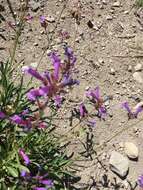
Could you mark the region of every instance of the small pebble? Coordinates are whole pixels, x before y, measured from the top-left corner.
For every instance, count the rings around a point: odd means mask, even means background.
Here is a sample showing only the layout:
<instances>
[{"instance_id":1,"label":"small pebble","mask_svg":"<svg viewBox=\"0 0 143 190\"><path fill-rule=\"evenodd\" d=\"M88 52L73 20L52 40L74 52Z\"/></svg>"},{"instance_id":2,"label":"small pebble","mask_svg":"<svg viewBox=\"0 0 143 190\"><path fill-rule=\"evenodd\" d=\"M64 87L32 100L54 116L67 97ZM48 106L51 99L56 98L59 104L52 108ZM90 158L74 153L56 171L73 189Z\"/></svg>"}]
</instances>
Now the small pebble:
<instances>
[{"instance_id":1,"label":"small pebble","mask_svg":"<svg viewBox=\"0 0 143 190\"><path fill-rule=\"evenodd\" d=\"M132 67L133 66L129 65L128 70L130 72L132 72Z\"/></svg>"},{"instance_id":2,"label":"small pebble","mask_svg":"<svg viewBox=\"0 0 143 190\"><path fill-rule=\"evenodd\" d=\"M133 159L137 159L139 154L139 152L138 148L134 143L130 142L125 142L124 146L125 144L125 150L124 148L125 152L129 158Z\"/></svg>"},{"instance_id":3,"label":"small pebble","mask_svg":"<svg viewBox=\"0 0 143 190\"><path fill-rule=\"evenodd\" d=\"M108 15L106 18L106 20L112 20L114 18L112 16Z\"/></svg>"},{"instance_id":4,"label":"small pebble","mask_svg":"<svg viewBox=\"0 0 143 190\"><path fill-rule=\"evenodd\" d=\"M117 1L113 3L113 7L120 7L120 3L121 2Z\"/></svg>"},{"instance_id":5,"label":"small pebble","mask_svg":"<svg viewBox=\"0 0 143 190\"><path fill-rule=\"evenodd\" d=\"M111 67L110 74L115 75L115 71L113 67L112 69Z\"/></svg>"},{"instance_id":6,"label":"small pebble","mask_svg":"<svg viewBox=\"0 0 143 190\"><path fill-rule=\"evenodd\" d=\"M135 71L141 71L142 69L142 64L139 63L134 67Z\"/></svg>"}]
</instances>

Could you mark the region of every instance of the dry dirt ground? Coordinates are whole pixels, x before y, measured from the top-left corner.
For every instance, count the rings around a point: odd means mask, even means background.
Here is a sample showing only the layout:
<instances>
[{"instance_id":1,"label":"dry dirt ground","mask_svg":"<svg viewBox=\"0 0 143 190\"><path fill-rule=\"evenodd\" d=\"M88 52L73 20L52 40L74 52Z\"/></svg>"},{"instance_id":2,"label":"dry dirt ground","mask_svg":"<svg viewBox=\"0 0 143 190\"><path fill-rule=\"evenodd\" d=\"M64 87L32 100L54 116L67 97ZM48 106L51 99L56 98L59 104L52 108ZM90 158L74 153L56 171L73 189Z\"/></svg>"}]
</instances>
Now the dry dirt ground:
<instances>
[{"instance_id":1,"label":"dry dirt ground","mask_svg":"<svg viewBox=\"0 0 143 190\"><path fill-rule=\"evenodd\" d=\"M47 38L39 24L39 16L42 15L49 17L49 36L52 38L49 49L55 49L61 51L62 47L59 32L61 29L68 32L70 36L66 41L74 50L77 57L77 63L76 68L80 71L75 74L80 81L80 85L72 90L72 95L68 96L70 101L66 104L62 115L69 116L69 107L75 106L84 99L85 90L98 86L100 87L102 96L111 96L114 98L106 102L106 106L108 111L108 114L104 122L97 119L96 127L88 133L93 134L93 140L94 148L98 156L93 155L93 159L85 157L78 154L85 150L80 141L85 142L85 135L77 134L78 130L81 126L77 126L74 132L68 133L68 139L71 143L68 148L68 152L74 152L77 165L74 169L78 169L76 175L82 178L76 185L78 189L89 189L93 190L98 189L126 189L131 190L130 182L134 186L139 175L143 173L143 123L142 119L143 115L142 112L137 119L128 121L127 113L121 108L121 102L127 100L131 106L135 106L138 102L143 101L143 81L142 83L143 65L143 10L135 6L135 0L121 0L117 1L111 0L81 0L80 5L77 11L78 21L73 17L74 7L71 0L67 4L65 0L30 0L29 12L34 18L31 22L27 23L20 40L20 45L16 54L16 58L18 65L17 72L22 65L39 64L39 70L50 69L50 63L45 53L41 58L43 51L47 45ZM127 141L135 143L139 149L139 156L138 161L133 161L129 160L129 172L127 176L124 180L120 178L109 169L109 160L111 152L116 150L125 156L123 143ZM0 38L0 61L6 60L13 41L14 36L4 20L0 24L0 35L5 36ZM11 21L12 17L7 4L6 0L1 0L0 3L4 6L5 10L1 12L7 21ZM64 121L63 119L58 123L62 125L62 134L71 129L67 120ZM18 12L19 0L11 0L15 12ZM135 79L134 74L137 69L135 66L141 63L141 68L137 71L142 79ZM106 178L105 173L109 180L109 186L105 187L98 182L101 181L106 186L103 179ZM110 183L114 183L114 176L117 181L116 187ZM121 130L123 132L114 137L114 135ZM139 186L132 189L139 189Z\"/></svg>"}]
</instances>

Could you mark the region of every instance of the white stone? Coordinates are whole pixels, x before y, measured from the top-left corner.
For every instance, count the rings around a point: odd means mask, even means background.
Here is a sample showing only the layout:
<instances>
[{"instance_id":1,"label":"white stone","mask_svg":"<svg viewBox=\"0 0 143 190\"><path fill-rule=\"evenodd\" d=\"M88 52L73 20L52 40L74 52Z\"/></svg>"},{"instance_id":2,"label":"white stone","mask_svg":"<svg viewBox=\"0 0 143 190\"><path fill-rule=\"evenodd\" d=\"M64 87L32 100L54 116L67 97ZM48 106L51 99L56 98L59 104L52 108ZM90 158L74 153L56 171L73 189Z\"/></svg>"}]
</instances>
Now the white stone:
<instances>
[{"instance_id":1,"label":"white stone","mask_svg":"<svg viewBox=\"0 0 143 190\"><path fill-rule=\"evenodd\" d=\"M112 69L111 67L110 74L115 75L115 71L113 67Z\"/></svg>"},{"instance_id":2,"label":"white stone","mask_svg":"<svg viewBox=\"0 0 143 190\"><path fill-rule=\"evenodd\" d=\"M116 151L113 151L111 154L110 160L109 161L110 165L110 169L114 172L116 173L121 177L125 177L127 174L129 167L129 162L127 157L125 157L121 154Z\"/></svg>"},{"instance_id":3,"label":"white stone","mask_svg":"<svg viewBox=\"0 0 143 190\"><path fill-rule=\"evenodd\" d=\"M120 3L121 2L117 1L113 3L113 6L116 7L120 7Z\"/></svg>"},{"instance_id":4,"label":"white stone","mask_svg":"<svg viewBox=\"0 0 143 190\"><path fill-rule=\"evenodd\" d=\"M139 63L134 67L135 71L141 71L142 69L142 64Z\"/></svg>"},{"instance_id":5,"label":"white stone","mask_svg":"<svg viewBox=\"0 0 143 190\"><path fill-rule=\"evenodd\" d=\"M114 18L112 16L108 15L106 18L106 20L112 20Z\"/></svg>"},{"instance_id":6,"label":"white stone","mask_svg":"<svg viewBox=\"0 0 143 190\"><path fill-rule=\"evenodd\" d=\"M125 142L125 149L124 147L125 152L129 158L133 159L137 159L138 158L138 154L139 154L138 148L134 143L130 142Z\"/></svg>"},{"instance_id":7,"label":"white stone","mask_svg":"<svg viewBox=\"0 0 143 190\"><path fill-rule=\"evenodd\" d=\"M143 79L141 73L140 72L137 72L133 73L133 78L139 83L143 83Z\"/></svg>"},{"instance_id":8,"label":"white stone","mask_svg":"<svg viewBox=\"0 0 143 190\"><path fill-rule=\"evenodd\" d=\"M133 66L129 65L128 70L130 72L132 72L132 67Z\"/></svg>"}]
</instances>

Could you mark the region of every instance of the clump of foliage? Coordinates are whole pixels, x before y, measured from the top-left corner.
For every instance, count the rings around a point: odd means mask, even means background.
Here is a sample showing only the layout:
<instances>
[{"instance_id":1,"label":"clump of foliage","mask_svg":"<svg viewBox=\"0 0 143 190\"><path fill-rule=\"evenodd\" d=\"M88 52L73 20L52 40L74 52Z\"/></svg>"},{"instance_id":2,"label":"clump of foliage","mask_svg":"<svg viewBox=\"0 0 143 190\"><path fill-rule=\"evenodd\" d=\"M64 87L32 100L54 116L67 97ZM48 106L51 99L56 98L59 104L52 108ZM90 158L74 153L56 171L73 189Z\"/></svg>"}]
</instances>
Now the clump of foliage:
<instances>
[{"instance_id":1,"label":"clump of foliage","mask_svg":"<svg viewBox=\"0 0 143 190\"><path fill-rule=\"evenodd\" d=\"M26 89L23 83L23 75L19 85L13 81L13 70L9 61L5 63L0 63L0 127L0 180L0 188L5 189L9 188L14 189L32 189L38 190L55 189L63 189L66 185L67 179L70 175L67 171L67 167L70 161L64 152L60 147L58 140L54 135L52 122L54 117L57 113L57 109L61 106L63 100L61 94L64 95L66 87L78 84L78 81L73 79L71 75L76 59L71 48L65 46L65 60L62 62L59 56L54 52L49 55L53 63L54 69L50 74L47 70L41 74L35 69L30 67L24 67L23 72L32 76L41 81L42 84L37 88ZM49 113L44 110L48 107Z\"/></svg>"}]
</instances>

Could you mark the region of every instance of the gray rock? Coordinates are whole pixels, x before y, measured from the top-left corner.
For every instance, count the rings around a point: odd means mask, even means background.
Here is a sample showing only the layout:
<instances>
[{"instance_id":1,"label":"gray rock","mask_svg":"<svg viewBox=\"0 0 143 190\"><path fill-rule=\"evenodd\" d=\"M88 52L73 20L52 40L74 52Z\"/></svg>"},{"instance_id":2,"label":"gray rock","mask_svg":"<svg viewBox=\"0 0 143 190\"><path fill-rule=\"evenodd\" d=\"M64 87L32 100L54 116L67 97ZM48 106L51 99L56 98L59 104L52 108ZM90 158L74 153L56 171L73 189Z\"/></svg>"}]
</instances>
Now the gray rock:
<instances>
[{"instance_id":1,"label":"gray rock","mask_svg":"<svg viewBox=\"0 0 143 190\"><path fill-rule=\"evenodd\" d=\"M133 159L137 159L138 158L138 154L139 154L138 148L134 143L130 142L125 142L125 152L129 158Z\"/></svg>"},{"instance_id":2,"label":"gray rock","mask_svg":"<svg viewBox=\"0 0 143 190\"><path fill-rule=\"evenodd\" d=\"M143 78L141 73L140 72L137 72L133 73L133 76L134 80L135 80L139 83L143 83Z\"/></svg>"},{"instance_id":3,"label":"gray rock","mask_svg":"<svg viewBox=\"0 0 143 190\"><path fill-rule=\"evenodd\" d=\"M109 161L110 165L110 169L114 172L118 174L119 176L123 178L124 177L126 176L129 169L129 162L127 157L125 157L121 154L116 151L113 151L111 154L110 160Z\"/></svg>"},{"instance_id":4,"label":"gray rock","mask_svg":"<svg viewBox=\"0 0 143 190\"><path fill-rule=\"evenodd\" d=\"M35 12L39 10L38 9L40 8L40 2L36 2L33 0L29 2L31 3L30 4L31 10Z\"/></svg>"}]
</instances>

